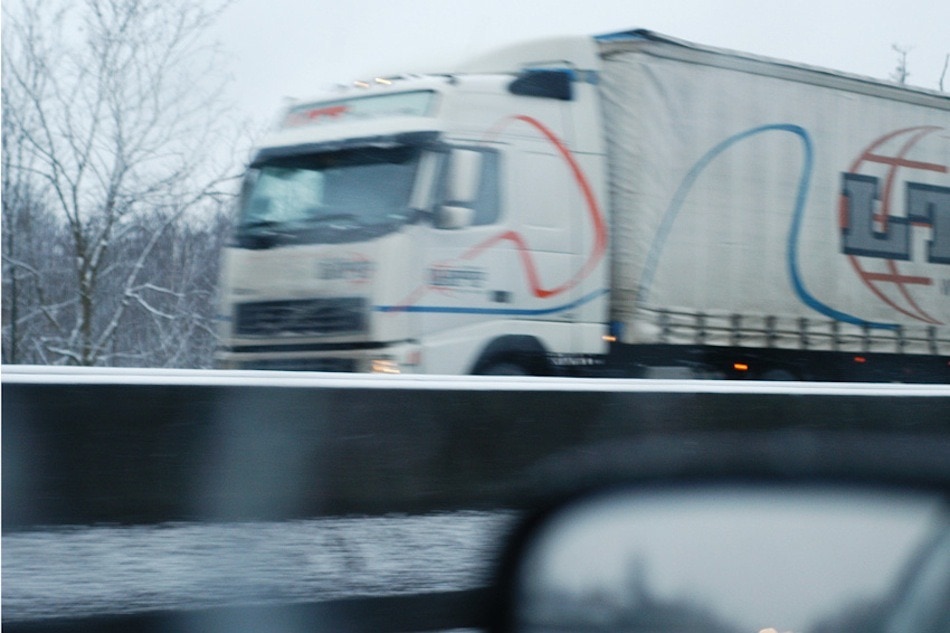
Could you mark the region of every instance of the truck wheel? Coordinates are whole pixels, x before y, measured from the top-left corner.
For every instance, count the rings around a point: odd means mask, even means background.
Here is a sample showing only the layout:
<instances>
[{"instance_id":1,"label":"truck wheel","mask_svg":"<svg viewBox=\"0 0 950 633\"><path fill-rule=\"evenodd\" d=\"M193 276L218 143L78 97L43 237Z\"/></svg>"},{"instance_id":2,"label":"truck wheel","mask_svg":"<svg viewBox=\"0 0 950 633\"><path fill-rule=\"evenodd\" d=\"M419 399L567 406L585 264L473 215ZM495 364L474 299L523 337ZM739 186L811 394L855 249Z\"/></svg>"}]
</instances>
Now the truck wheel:
<instances>
[{"instance_id":1,"label":"truck wheel","mask_svg":"<svg viewBox=\"0 0 950 633\"><path fill-rule=\"evenodd\" d=\"M763 372L758 379L765 381L796 381L800 378L790 371L783 369L770 369Z\"/></svg>"},{"instance_id":2,"label":"truck wheel","mask_svg":"<svg viewBox=\"0 0 950 633\"><path fill-rule=\"evenodd\" d=\"M530 375L522 366L509 362L499 362L490 365L478 372L481 375L497 375L520 376L525 376Z\"/></svg>"}]
</instances>

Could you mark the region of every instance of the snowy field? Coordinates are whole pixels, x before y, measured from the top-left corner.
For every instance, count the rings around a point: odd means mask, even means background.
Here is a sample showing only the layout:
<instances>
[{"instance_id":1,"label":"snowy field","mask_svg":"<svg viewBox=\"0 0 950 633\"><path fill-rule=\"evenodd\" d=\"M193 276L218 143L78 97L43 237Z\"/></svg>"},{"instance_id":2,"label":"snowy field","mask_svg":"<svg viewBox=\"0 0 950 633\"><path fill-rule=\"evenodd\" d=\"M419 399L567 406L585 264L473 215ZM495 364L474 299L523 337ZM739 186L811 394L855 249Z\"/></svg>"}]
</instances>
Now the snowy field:
<instances>
[{"instance_id":1,"label":"snowy field","mask_svg":"<svg viewBox=\"0 0 950 633\"><path fill-rule=\"evenodd\" d=\"M486 584L497 548L516 518L512 512L463 512L447 514L321 519L272 523L204 524L178 523L149 526L84 526L3 534L2 591L3 618L6 622L41 617L63 617L97 613L122 613L169 608L196 608L228 604L312 601L358 596L374 596L470 589Z\"/></svg>"}]
</instances>

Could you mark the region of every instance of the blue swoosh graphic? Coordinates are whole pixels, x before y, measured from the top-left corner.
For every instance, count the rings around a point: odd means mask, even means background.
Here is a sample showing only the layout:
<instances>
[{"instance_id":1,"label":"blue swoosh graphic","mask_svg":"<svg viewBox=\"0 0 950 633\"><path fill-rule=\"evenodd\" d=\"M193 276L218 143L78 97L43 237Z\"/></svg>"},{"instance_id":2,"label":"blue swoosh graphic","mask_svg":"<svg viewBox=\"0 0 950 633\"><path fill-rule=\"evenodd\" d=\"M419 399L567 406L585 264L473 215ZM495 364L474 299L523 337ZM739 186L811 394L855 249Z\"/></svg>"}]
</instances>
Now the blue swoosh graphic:
<instances>
[{"instance_id":1,"label":"blue swoosh graphic","mask_svg":"<svg viewBox=\"0 0 950 633\"><path fill-rule=\"evenodd\" d=\"M608 293L608 289L598 289L572 302L554 307L538 309L496 308L459 307L451 306L392 306L380 305L372 307L374 311L386 313L399 312L426 313L498 315L513 316L534 316L550 314L578 307Z\"/></svg>"},{"instance_id":2,"label":"blue swoosh graphic","mask_svg":"<svg viewBox=\"0 0 950 633\"><path fill-rule=\"evenodd\" d=\"M769 124L746 130L726 139L715 146L696 162L679 185L665 213L649 251L637 297L637 303L646 302L651 288L660 256L686 198L703 170L722 153L737 143L762 133L774 131L786 132L796 135L801 141L804 154L804 159L796 196L792 221L787 241L788 271L793 288L801 301L814 310L839 321L866 327L882 329L897 329L897 324L871 322L835 309L820 301L806 288L799 270L798 245L814 163L814 148L809 134L803 127L792 124Z\"/></svg>"}]
</instances>

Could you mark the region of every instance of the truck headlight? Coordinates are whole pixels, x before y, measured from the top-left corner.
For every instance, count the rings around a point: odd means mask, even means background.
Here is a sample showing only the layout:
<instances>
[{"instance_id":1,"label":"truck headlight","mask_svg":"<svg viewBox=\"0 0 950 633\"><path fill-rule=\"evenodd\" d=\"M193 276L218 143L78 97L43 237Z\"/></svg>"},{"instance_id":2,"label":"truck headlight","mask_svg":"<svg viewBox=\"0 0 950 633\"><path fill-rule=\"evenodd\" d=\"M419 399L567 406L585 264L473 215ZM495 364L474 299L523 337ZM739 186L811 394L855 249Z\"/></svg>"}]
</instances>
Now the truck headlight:
<instances>
[{"instance_id":1,"label":"truck headlight","mask_svg":"<svg viewBox=\"0 0 950 633\"><path fill-rule=\"evenodd\" d=\"M372 359L370 369L372 373L391 374L397 374L401 373L400 367L398 362L389 358Z\"/></svg>"}]
</instances>

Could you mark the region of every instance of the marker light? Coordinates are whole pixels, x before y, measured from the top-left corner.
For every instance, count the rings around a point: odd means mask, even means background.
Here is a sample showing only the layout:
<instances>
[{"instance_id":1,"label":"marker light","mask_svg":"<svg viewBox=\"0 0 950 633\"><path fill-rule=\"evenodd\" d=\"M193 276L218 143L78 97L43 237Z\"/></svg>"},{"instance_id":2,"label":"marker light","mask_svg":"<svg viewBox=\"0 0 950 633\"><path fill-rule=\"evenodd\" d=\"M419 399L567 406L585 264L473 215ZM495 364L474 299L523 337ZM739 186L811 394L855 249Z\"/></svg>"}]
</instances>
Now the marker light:
<instances>
[{"instance_id":1,"label":"marker light","mask_svg":"<svg viewBox=\"0 0 950 633\"><path fill-rule=\"evenodd\" d=\"M387 85L392 85L393 83L394 82L386 78L378 77L373 80L378 84Z\"/></svg>"},{"instance_id":2,"label":"marker light","mask_svg":"<svg viewBox=\"0 0 950 633\"><path fill-rule=\"evenodd\" d=\"M745 363L741 363L737 362L733 364L733 366L734 370L744 372L749 370L749 365Z\"/></svg>"},{"instance_id":3,"label":"marker light","mask_svg":"<svg viewBox=\"0 0 950 633\"><path fill-rule=\"evenodd\" d=\"M860 363L862 364L867 362L867 358L863 356L855 356L852 360L856 363Z\"/></svg>"}]
</instances>

